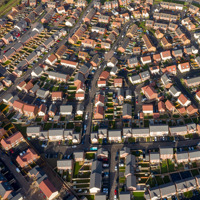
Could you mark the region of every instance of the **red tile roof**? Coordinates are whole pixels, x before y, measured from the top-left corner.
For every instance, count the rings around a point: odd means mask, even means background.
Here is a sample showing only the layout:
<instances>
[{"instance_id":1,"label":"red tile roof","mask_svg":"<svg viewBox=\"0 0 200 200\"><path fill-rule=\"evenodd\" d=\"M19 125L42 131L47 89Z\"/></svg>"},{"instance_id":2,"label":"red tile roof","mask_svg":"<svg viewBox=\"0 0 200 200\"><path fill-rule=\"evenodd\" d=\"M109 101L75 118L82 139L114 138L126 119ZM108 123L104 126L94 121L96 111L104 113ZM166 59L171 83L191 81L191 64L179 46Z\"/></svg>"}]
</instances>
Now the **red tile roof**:
<instances>
[{"instance_id":1,"label":"red tile roof","mask_svg":"<svg viewBox=\"0 0 200 200\"><path fill-rule=\"evenodd\" d=\"M56 188L55 188L51 182L50 183L49 179L46 179L42 181L39 185L39 187L43 193L44 193L47 198L50 198L53 193L57 192Z\"/></svg>"}]
</instances>

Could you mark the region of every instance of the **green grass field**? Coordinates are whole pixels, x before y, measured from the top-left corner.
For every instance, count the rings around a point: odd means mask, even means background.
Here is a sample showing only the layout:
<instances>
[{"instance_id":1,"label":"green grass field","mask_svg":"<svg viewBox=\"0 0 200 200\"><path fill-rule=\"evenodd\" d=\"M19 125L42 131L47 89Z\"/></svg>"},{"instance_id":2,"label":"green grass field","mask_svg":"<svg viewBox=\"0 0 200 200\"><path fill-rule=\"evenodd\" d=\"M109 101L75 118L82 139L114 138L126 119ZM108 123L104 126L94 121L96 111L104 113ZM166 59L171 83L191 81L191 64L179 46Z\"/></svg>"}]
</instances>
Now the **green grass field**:
<instances>
[{"instance_id":1,"label":"green grass field","mask_svg":"<svg viewBox=\"0 0 200 200\"><path fill-rule=\"evenodd\" d=\"M0 17L4 15L9 11L11 10L11 8L19 4L20 0L8 0L8 2L0 7Z\"/></svg>"}]
</instances>

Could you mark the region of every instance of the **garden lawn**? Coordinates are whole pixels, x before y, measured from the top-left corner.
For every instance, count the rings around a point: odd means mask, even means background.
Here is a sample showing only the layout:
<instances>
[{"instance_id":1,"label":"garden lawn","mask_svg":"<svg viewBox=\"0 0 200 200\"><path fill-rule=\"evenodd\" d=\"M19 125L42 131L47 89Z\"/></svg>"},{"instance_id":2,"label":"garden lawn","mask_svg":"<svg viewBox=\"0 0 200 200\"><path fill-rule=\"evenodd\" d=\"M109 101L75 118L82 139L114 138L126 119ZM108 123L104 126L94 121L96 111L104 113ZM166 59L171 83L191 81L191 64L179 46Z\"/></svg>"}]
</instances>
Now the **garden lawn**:
<instances>
[{"instance_id":1,"label":"garden lawn","mask_svg":"<svg viewBox=\"0 0 200 200\"><path fill-rule=\"evenodd\" d=\"M134 198L134 200L145 200L144 196L144 192L133 192Z\"/></svg>"},{"instance_id":2,"label":"garden lawn","mask_svg":"<svg viewBox=\"0 0 200 200\"><path fill-rule=\"evenodd\" d=\"M161 164L161 173L167 173L168 172L167 167L167 161L164 160Z\"/></svg>"}]
</instances>

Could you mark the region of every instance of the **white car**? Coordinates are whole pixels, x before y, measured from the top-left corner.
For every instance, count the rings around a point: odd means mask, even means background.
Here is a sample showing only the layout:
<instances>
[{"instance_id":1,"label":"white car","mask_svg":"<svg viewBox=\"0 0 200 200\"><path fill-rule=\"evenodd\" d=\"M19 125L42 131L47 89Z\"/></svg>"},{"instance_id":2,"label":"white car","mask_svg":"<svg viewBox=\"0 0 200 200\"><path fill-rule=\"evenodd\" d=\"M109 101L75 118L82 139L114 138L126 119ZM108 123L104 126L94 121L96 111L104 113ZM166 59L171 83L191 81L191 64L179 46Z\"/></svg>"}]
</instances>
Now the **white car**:
<instances>
[{"instance_id":1,"label":"white car","mask_svg":"<svg viewBox=\"0 0 200 200\"><path fill-rule=\"evenodd\" d=\"M78 146L74 145L73 144L72 148L76 148Z\"/></svg>"}]
</instances>

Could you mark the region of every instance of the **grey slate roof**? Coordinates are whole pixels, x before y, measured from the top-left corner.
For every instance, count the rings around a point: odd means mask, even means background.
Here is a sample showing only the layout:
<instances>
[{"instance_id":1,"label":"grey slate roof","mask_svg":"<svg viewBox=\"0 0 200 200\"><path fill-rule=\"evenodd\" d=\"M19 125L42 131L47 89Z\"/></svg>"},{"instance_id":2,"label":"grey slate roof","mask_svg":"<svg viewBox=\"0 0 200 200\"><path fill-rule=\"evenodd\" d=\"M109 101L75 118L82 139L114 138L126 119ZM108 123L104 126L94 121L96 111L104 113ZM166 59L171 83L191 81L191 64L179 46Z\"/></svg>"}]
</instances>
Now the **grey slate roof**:
<instances>
[{"instance_id":1,"label":"grey slate roof","mask_svg":"<svg viewBox=\"0 0 200 200\"><path fill-rule=\"evenodd\" d=\"M190 160L191 159L193 159L198 158L196 159L200 158L200 151L198 150L194 150L192 151L187 152L189 153Z\"/></svg>"},{"instance_id":2,"label":"grey slate roof","mask_svg":"<svg viewBox=\"0 0 200 200\"><path fill-rule=\"evenodd\" d=\"M30 133L39 133L41 129L41 127L39 126L28 126L27 129L27 131L25 132Z\"/></svg>"},{"instance_id":3,"label":"grey slate roof","mask_svg":"<svg viewBox=\"0 0 200 200\"><path fill-rule=\"evenodd\" d=\"M106 195L104 194L96 194L95 196L95 200L106 200Z\"/></svg>"},{"instance_id":4,"label":"grey slate roof","mask_svg":"<svg viewBox=\"0 0 200 200\"><path fill-rule=\"evenodd\" d=\"M180 126L170 127L170 132L173 133L186 132L187 134L187 127L184 125Z\"/></svg>"},{"instance_id":5,"label":"grey slate roof","mask_svg":"<svg viewBox=\"0 0 200 200\"><path fill-rule=\"evenodd\" d=\"M74 156L75 159L80 158L84 158L84 152L82 151L75 151L77 152L73 152Z\"/></svg>"},{"instance_id":6,"label":"grey slate roof","mask_svg":"<svg viewBox=\"0 0 200 200\"><path fill-rule=\"evenodd\" d=\"M48 71L48 73L47 71L48 75L55 77L62 78L62 79L66 79L67 75L65 74L60 73L58 72Z\"/></svg>"},{"instance_id":7,"label":"grey slate roof","mask_svg":"<svg viewBox=\"0 0 200 200\"><path fill-rule=\"evenodd\" d=\"M123 107L123 116L127 115L132 116L132 108L131 104L124 104Z\"/></svg>"},{"instance_id":8,"label":"grey slate roof","mask_svg":"<svg viewBox=\"0 0 200 200\"><path fill-rule=\"evenodd\" d=\"M129 59L129 63L132 65L133 64L138 64L138 60L137 57L134 57Z\"/></svg>"},{"instance_id":9,"label":"grey slate roof","mask_svg":"<svg viewBox=\"0 0 200 200\"><path fill-rule=\"evenodd\" d=\"M194 84L200 82L200 76L196 77L186 79L188 84Z\"/></svg>"},{"instance_id":10,"label":"grey slate roof","mask_svg":"<svg viewBox=\"0 0 200 200\"><path fill-rule=\"evenodd\" d=\"M160 191L158 187L155 187L150 189L150 194L151 198L157 198L155 197L159 198L161 196Z\"/></svg>"},{"instance_id":11,"label":"grey slate roof","mask_svg":"<svg viewBox=\"0 0 200 200\"><path fill-rule=\"evenodd\" d=\"M132 82L138 81L141 80L140 76L138 75L133 75L135 76L131 76L130 78Z\"/></svg>"},{"instance_id":12,"label":"grey slate roof","mask_svg":"<svg viewBox=\"0 0 200 200\"><path fill-rule=\"evenodd\" d=\"M86 65L82 65L80 69L79 68L79 72L85 75L88 71L89 69Z\"/></svg>"},{"instance_id":13,"label":"grey slate roof","mask_svg":"<svg viewBox=\"0 0 200 200\"><path fill-rule=\"evenodd\" d=\"M131 187L135 187L136 188L137 187L136 180L136 176L134 175L129 175L126 179L126 184L127 188Z\"/></svg>"},{"instance_id":14,"label":"grey slate roof","mask_svg":"<svg viewBox=\"0 0 200 200\"><path fill-rule=\"evenodd\" d=\"M196 124L194 123L189 123L191 124L187 124L187 127L189 131L192 130L196 131Z\"/></svg>"},{"instance_id":15,"label":"grey slate roof","mask_svg":"<svg viewBox=\"0 0 200 200\"><path fill-rule=\"evenodd\" d=\"M52 111L54 114L56 112L57 108L55 104L51 104L49 108L49 111Z\"/></svg>"},{"instance_id":16,"label":"grey slate roof","mask_svg":"<svg viewBox=\"0 0 200 200\"><path fill-rule=\"evenodd\" d=\"M77 72L74 78L74 81L79 80L82 82L85 82L85 79L83 74L78 72L78 74Z\"/></svg>"},{"instance_id":17,"label":"grey slate roof","mask_svg":"<svg viewBox=\"0 0 200 200\"><path fill-rule=\"evenodd\" d=\"M176 154L177 156L177 160L188 159L188 152L178 152Z\"/></svg>"},{"instance_id":18,"label":"grey slate roof","mask_svg":"<svg viewBox=\"0 0 200 200\"><path fill-rule=\"evenodd\" d=\"M54 128L56 129L49 129L49 133L48 131L49 135L49 137L52 136L63 136L64 130L65 129L58 129Z\"/></svg>"},{"instance_id":19,"label":"grey slate roof","mask_svg":"<svg viewBox=\"0 0 200 200\"><path fill-rule=\"evenodd\" d=\"M111 137L121 137L121 130L109 130L108 132L108 136Z\"/></svg>"},{"instance_id":20,"label":"grey slate roof","mask_svg":"<svg viewBox=\"0 0 200 200\"><path fill-rule=\"evenodd\" d=\"M146 71L140 73L141 78L143 78L143 79L147 77L150 77L150 73L147 69Z\"/></svg>"},{"instance_id":21,"label":"grey slate roof","mask_svg":"<svg viewBox=\"0 0 200 200\"><path fill-rule=\"evenodd\" d=\"M97 132L91 132L91 133L90 137L91 135L91 139L98 139L98 135Z\"/></svg>"},{"instance_id":22,"label":"grey slate roof","mask_svg":"<svg viewBox=\"0 0 200 200\"><path fill-rule=\"evenodd\" d=\"M134 128L133 127L132 132L134 138L134 135L147 134L149 134L149 128Z\"/></svg>"},{"instance_id":23,"label":"grey slate roof","mask_svg":"<svg viewBox=\"0 0 200 200\"><path fill-rule=\"evenodd\" d=\"M172 86L169 90L173 96L175 95L179 92L181 91L175 86Z\"/></svg>"},{"instance_id":24,"label":"grey slate roof","mask_svg":"<svg viewBox=\"0 0 200 200\"><path fill-rule=\"evenodd\" d=\"M102 172L102 162L98 160L95 160L92 162L91 173L97 173L101 174Z\"/></svg>"},{"instance_id":25,"label":"grey slate roof","mask_svg":"<svg viewBox=\"0 0 200 200\"><path fill-rule=\"evenodd\" d=\"M70 167L72 167L72 160L57 160L57 168Z\"/></svg>"},{"instance_id":26,"label":"grey slate roof","mask_svg":"<svg viewBox=\"0 0 200 200\"><path fill-rule=\"evenodd\" d=\"M99 188L100 190L101 186L102 175L98 173L92 173L90 176L90 188L95 188L93 187L98 188Z\"/></svg>"},{"instance_id":27,"label":"grey slate roof","mask_svg":"<svg viewBox=\"0 0 200 200\"><path fill-rule=\"evenodd\" d=\"M150 161L155 160L160 160L160 154L157 152L151 152L150 155Z\"/></svg>"},{"instance_id":28,"label":"grey slate roof","mask_svg":"<svg viewBox=\"0 0 200 200\"><path fill-rule=\"evenodd\" d=\"M168 132L168 125L150 125L150 132L162 132L160 131L164 132Z\"/></svg>"},{"instance_id":29,"label":"grey slate roof","mask_svg":"<svg viewBox=\"0 0 200 200\"><path fill-rule=\"evenodd\" d=\"M161 184L160 189L162 196L167 196L173 194L177 193L176 192L176 189L174 184L173 183L170 183L166 184L162 185Z\"/></svg>"},{"instance_id":30,"label":"grey slate roof","mask_svg":"<svg viewBox=\"0 0 200 200\"><path fill-rule=\"evenodd\" d=\"M36 93L39 88L40 90L40 86L36 83L31 90L33 93Z\"/></svg>"},{"instance_id":31,"label":"grey slate roof","mask_svg":"<svg viewBox=\"0 0 200 200\"><path fill-rule=\"evenodd\" d=\"M42 68L38 66L39 67L36 67L33 71L35 74L40 75L43 71L43 69Z\"/></svg>"},{"instance_id":32,"label":"grey slate roof","mask_svg":"<svg viewBox=\"0 0 200 200\"><path fill-rule=\"evenodd\" d=\"M60 113L63 112L68 112L72 113L73 108L72 105L61 105L60 108Z\"/></svg>"},{"instance_id":33,"label":"grey slate roof","mask_svg":"<svg viewBox=\"0 0 200 200\"><path fill-rule=\"evenodd\" d=\"M119 88L118 91L118 97L121 96L125 97L124 96L124 89L123 88Z\"/></svg>"},{"instance_id":34,"label":"grey slate roof","mask_svg":"<svg viewBox=\"0 0 200 200\"><path fill-rule=\"evenodd\" d=\"M130 200L131 199L130 192L121 192L119 195L119 199L122 200Z\"/></svg>"},{"instance_id":35,"label":"grey slate roof","mask_svg":"<svg viewBox=\"0 0 200 200\"><path fill-rule=\"evenodd\" d=\"M37 96L41 98L47 98L45 96L47 91L49 90L42 89L38 89L36 93Z\"/></svg>"},{"instance_id":36,"label":"grey slate roof","mask_svg":"<svg viewBox=\"0 0 200 200\"><path fill-rule=\"evenodd\" d=\"M160 155L170 154L173 155L173 149L174 148L170 147L161 146L160 149Z\"/></svg>"}]
</instances>

